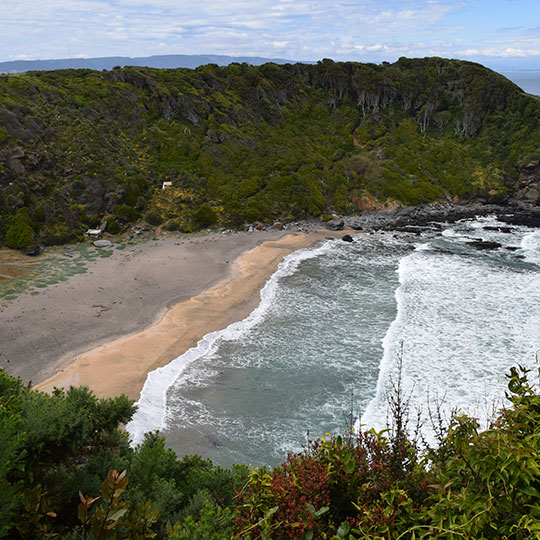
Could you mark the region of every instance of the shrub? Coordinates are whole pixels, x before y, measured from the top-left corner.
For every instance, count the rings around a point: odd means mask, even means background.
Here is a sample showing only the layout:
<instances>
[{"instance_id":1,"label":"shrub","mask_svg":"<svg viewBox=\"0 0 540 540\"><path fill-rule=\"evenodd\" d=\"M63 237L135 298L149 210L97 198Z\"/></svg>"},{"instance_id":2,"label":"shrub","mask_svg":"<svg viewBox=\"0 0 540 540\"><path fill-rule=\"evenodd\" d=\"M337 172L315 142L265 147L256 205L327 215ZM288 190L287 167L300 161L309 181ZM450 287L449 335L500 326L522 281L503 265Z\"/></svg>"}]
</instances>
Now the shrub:
<instances>
[{"instance_id":1,"label":"shrub","mask_svg":"<svg viewBox=\"0 0 540 540\"><path fill-rule=\"evenodd\" d=\"M171 219L173 220L169 220L164 226L164 229L171 232L179 231L180 229L180 224L178 220L177 220Z\"/></svg>"},{"instance_id":2,"label":"shrub","mask_svg":"<svg viewBox=\"0 0 540 540\"><path fill-rule=\"evenodd\" d=\"M14 249L18 249L34 246L34 231L32 227L32 222L30 217L28 208L24 207L17 211L17 213L11 219L8 225L4 242L7 247Z\"/></svg>"},{"instance_id":3,"label":"shrub","mask_svg":"<svg viewBox=\"0 0 540 540\"><path fill-rule=\"evenodd\" d=\"M140 216L136 210L130 206L124 205L116 205L114 210L117 218L130 222L136 221Z\"/></svg>"},{"instance_id":4,"label":"shrub","mask_svg":"<svg viewBox=\"0 0 540 540\"><path fill-rule=\"evenodd\" d=\"M153 210L149 211L145 214L144 219L147 223L154 226L158 226L162 224L163 220L161 216L157 211Z\"/></svg>"},{"instance_id":5,"label":"shrub","mask_svg":"<svg viewBox=\"0 0 540 540\"><path fill-rule=\"evenodd\" d=\"M209 227L213 225L217 222L217 215L212 207L206 203L204 203L194 212L193 217L195 222L200 228Z\"/></svg>"},{"instance_id":6,"label":"shrub","mask_svg":"<svg viewBox=\"0 0 540 540\"><path fill-rule=\"evenodd\" d=\"M47 246L60 245L68 243L76 239L82 231L68 228L66 224L62 223L51 223L41 231L40 241L43 245Z\"/></svg>"},{"instance_id":7,"label":"shrub","mask_svg":"<svg viewBox=\"0 0 540 540\"><path fill-rule=\"evenodd\" d=\"M414 523L414 518L432 491L429 487L433 476L421 466L414 449L406 439L389 440L381 434L371 431L359 435L355 441L347 443L340 437L311 442L303 453L288 456L287 460L270 473L259 469L255 470L242 494L242 502L236 523L240 536L251 538L264 538L265 531L271 532L271 539L322 538L324 534L336 534L340 528L353 527L362 533L377 534L388 533L388 538L394 538Z\"/></svg>"},{"instance_id":8,"label":"shrub","mask_svg":"<svg viewBox=\"0 0 540 540\"><path fill-rule=\"evenodd\" d=\"M117 221L113 219L108 219L107 224L106 230L111 234L118 234L122 231L122 227L120 225Z\"/></svg>"}]
</instances>

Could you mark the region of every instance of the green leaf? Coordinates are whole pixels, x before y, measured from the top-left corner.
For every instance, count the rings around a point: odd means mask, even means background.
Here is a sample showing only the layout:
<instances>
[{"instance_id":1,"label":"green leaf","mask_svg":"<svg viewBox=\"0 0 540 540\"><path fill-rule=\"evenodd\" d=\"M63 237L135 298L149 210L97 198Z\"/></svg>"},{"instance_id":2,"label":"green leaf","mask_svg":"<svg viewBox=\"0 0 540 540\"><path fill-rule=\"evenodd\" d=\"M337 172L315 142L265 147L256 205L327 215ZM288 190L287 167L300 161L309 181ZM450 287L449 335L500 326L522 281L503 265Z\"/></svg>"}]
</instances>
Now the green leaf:
<instances>
[{"instance_id":1,"label":"green leaf","mask_svg":"<svg viewBox=\"0 0 540 540\"><path fill-rule=\"evenodd\" d=\"M121 508L112 513L111 514L108 519L108 520L112 521L116 521L120 519L121 517L125 515L128 510L128 508Z\"/></svg>"},{"instance_id":2,"label":"green leaf","mask_svg":"<svg viewBox=\"0 0 540 540\"><path fill-rule=\"evenodd\" d=\"M519 492L524 493L533 497L540 498L540 491L535 488L534 487L529 485L530 486L523 486L519 488L518 489Z\"/></svg>"},{"instance_id":3,"label":"green leaf","mask_svg":"<svg viewBox=\"0 0 540 540\"><path fill-rule=\"evenodd\" d=\"M317 511L312 514L313 516L318 518L319 517L329 511L329 507L325 507L322 507Z\"/></svg>"},{"instance_id":4,"label":"green leaf","mask_svg":"<svg viewBox=\"0 0 540 540\"><path fill-rule=\"evenodd\" d=\"M344 469L347 474L352 474L355 470L356 466L356 462L353 455L351 454L345 458L344 465Z\"/></svg>"},{"instance_id":5,"label":"green leaf","mask_svg":"<svg viewBox=\"0 0 540 540\"><path fill-rule=\"evenodd\" d=\"M350 532L350 526L349 522L345 521L343 521L338 529L336 534L338 538L345 538L348 533Z\"/></svg>"}]
</instances>

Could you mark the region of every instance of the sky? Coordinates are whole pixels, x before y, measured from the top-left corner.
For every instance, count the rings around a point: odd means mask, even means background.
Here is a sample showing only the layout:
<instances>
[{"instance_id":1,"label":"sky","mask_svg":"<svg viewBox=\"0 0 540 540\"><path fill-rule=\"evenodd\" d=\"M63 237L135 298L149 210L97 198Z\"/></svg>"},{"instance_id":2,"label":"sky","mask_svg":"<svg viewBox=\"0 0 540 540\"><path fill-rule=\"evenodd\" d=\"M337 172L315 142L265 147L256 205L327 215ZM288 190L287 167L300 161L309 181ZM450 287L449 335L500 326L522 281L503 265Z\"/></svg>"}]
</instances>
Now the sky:
<instances>
[{"instance_id":1,"label":"sky","mask_svg":"<svg viewBox=\"0 0 540 540\"><path fill-rule=\"evenodd\" d=\"M257 56L312 61L324 58L368 62L394 61L402 56L413 57L438 56L476 61L494 69L540 69L540 0L285 0L0 0L0 61L23 59L42 59L117 56L146 56L162 54L221 54L235 56Z\"/></svg>"}]
</instances>

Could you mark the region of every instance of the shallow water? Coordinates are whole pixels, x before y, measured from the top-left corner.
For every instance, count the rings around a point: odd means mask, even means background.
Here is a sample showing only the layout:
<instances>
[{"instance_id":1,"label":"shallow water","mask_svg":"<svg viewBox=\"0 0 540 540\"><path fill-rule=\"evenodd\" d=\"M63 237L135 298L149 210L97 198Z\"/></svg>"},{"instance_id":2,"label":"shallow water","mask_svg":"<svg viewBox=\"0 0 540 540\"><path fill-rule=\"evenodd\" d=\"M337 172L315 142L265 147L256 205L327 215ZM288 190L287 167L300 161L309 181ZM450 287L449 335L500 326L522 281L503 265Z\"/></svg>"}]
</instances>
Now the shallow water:
<instances>
[{"instance_id":1,"label":"shallow water","mask_svg":"<svg viewBox=\"0 0 540 540\"><path fill-rule=\"evenodd\" d=\"M403 383L413 409L427 414L428 403L444 397L443 410L462 409L484 416L504 394L506 369L517 363L533 365L536 350L540 348L540 267L540 231L515 227L511 235L483 228L499 224L492 218L448 225L421 235L381 232L357 235L353 244L331 240L316 248L301 250L287 257L262 291L261 305L245 320L208 336L194 349L151 376L144 389L139 411L129 428L137 441L149 429L163 428L169 445L180 453L199 453L225 466L238 461L255 465L279 463L288 452L300 450L309 431L311 437L344 430L351 400L366 427L386 427L386 395L396 374L397 356L403 346ZM500 250L479 251L466 243L474 237L503 243Z\"/></svg>"}]
</instances>

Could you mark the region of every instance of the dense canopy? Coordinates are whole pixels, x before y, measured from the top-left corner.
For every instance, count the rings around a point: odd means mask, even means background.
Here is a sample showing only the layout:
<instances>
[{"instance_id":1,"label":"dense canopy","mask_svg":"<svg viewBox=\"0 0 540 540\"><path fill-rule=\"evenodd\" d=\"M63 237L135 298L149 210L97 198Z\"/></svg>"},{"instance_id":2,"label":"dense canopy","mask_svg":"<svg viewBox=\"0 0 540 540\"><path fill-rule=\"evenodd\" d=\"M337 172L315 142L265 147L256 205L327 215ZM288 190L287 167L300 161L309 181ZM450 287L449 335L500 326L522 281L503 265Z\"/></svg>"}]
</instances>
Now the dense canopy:
<instances>
[{"instance_id":1,"label":"dense canopy","mask_svg":"<svg viewBox=\"0 0 540 540\"><path fill-rule=\"evenodd\" d=\"M352 213L391 201L413 204L452 199L504 202L519 184L521 167L540 157L540 102L497 73L474 63L437 58L401 59L393 64L336 63L326 59L316 65L207 65L194 69L161 70L139 67L116 68L110 71L69 70L0 76L0 241L12 247L23 247L37 241L47 245L72 241L87 228L99 225L105 216L115 232L147 215L148 222L187 232L212 225L239 226L246 222L299 219L331 212ZM168 190L159 190L163 182L173 182Z\"/></svg>"}]
</instances>

